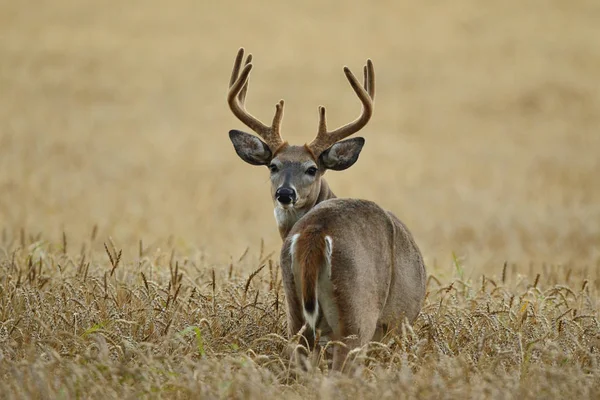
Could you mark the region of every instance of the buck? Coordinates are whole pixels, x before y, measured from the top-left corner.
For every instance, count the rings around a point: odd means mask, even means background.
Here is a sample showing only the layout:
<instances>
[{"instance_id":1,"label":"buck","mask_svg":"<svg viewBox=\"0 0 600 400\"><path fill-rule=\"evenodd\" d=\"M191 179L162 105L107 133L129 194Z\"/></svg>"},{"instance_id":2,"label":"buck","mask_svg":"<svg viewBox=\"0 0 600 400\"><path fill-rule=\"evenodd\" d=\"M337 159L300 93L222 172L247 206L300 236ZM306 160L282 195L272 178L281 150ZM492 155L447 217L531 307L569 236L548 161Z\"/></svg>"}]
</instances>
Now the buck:
<instances>
[{"instance_id":1,"label":"buck","mask_svg":"<svg viewBox=\"0 0 600 400\"><path fill-rule=\"evenodd\" d=\"M371 118L374 106L375 80L373 62L366 60L363 86L348 68L344 67L346 77L362 104L362 113L355 121L328 132L325 107L320 106L317 136L310 143L302 146L291 145L283 140L280 132L284 109L284 100L277 102L271 127L266 125L245 110L245 101L252 64L252 56L248 54L245 64L243 47L235 58L227 99L232 112L243 123L262 138L237 130L230 130L229 136L239 157L249 164L267 166L269 170L275 217L282 240L281 261L282 276L287 303L288 335L295 335L307 324L303 334L310 348L315 345L316 331L320 331L321 337L342 342L346 346L334 346L332 368L341 371L349 350L381 338L389 329L396 328L406 320L412 322L420 311L425 293L426 272L421 254L409 230L394 214L367 200L336 198L323 177L327 170L345 170L357 161L365 140L360 137L344 139L363 128Z\"/></svg>"}]
</instances>

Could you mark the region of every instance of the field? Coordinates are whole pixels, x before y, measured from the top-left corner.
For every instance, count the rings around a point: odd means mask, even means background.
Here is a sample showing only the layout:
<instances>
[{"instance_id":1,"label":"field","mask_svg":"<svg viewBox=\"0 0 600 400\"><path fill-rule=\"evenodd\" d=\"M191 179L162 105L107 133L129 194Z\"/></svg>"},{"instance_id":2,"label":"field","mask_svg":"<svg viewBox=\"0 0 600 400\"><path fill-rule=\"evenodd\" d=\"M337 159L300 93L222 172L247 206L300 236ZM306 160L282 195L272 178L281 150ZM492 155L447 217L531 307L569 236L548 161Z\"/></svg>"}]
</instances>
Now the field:
<instances>
[{"instance_id":1,"label":"field","mask_svg":"<svg viewBox=\"0 0 600 400\"><path fill-rule=\"evenodd\" d=\"M600 398L600 178L600 3L594 0L481 2L476 0L397 2L222 2L135 0L124 2L0 0L0 392L6 398L281 398ZM267 170L240 162L227 136L228 129L244 127L230 113L225 98L233 57L241 45L255 55L247 106L252 113L268 121L279 98L287 100L282 134L292 143L309 142L317 131L317 105L326 105L331 128L358 116L359 104L342 73L343 64L358 72L367 57L374 60L377 82L374 118L361 134L367 141L358 163L346 172L328 172L327 179L337 196L367 198L393 211L409 226L422 250L430 276L425 307L414 325L354 353L357 372L351 376L330 375L325 360L307 373L296 371L285 350L302 342L286 336L284 297L278 270L279 237L273 217Z\"/></svg>"}]
</instances>

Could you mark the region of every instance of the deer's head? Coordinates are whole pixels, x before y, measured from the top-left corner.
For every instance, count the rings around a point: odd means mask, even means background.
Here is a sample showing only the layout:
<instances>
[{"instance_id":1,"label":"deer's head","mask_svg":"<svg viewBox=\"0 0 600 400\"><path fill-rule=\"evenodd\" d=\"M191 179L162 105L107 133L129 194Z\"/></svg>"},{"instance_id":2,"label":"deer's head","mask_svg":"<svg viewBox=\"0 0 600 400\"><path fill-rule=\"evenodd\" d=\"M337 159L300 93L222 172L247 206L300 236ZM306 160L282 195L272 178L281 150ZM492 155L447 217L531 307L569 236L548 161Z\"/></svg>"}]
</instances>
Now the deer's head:
<instances>
[{"instance_id":1,"label":"deer's head","mask_svg":"<svg viewBox=\"0 0 600 400\"><path fill-rule=\"evenodd\" d=\"M237 130L230 130L229 135L238 156L249 164L267 166L270 174L272 198L276 209L305 213L316 204L320 194L322 177L326 170L345 170L356 162L365 141L360 137L342 140L363 128L372 116L374 95L374 71L372 62L368 60L364 68L364 82L362 86L347 66L343 70L350 84L362 103L362 113L356 120L332 131L327 130L325 107L319 107L319 121L317 135L313 141L304 145L290 145L281 137L281 125L285 101L280 100L276 105L272 126L267 126L245 110L244 103L248 86L249 75L252 68L252 56L248 55L243 66L244 50L240 49L235 60L229 87L228 102L233 114L260 137Z\"/></svg>"}]
</instances>

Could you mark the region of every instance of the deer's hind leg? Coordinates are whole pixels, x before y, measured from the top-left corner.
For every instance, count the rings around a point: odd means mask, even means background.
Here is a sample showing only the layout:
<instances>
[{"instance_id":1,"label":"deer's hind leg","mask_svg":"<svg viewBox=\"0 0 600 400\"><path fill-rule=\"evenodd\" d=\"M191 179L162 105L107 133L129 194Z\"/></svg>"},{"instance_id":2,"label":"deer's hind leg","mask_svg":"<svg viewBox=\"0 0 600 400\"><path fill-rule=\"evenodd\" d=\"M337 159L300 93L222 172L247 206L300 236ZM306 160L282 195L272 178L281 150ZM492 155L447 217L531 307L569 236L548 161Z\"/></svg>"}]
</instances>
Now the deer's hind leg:
<instances>
[{"instance_id":1,"label":"deer's hind leg","mask_svg":"<svg viewBox=\"0 0 600 400\"><path fill-rule=\"evenodd\" d=\"M345 312L341 313L339 321L339 333L335 339L344 345L335 345L333 353L333 362L332 369L336 371L348 371L352 363L352 358L348 358L348 354L353 350L371 341L376 333L379 313L347 308ZM368 308L371 310L377 310L374 304L374 308Z\"/></svg>"}]
</instances>

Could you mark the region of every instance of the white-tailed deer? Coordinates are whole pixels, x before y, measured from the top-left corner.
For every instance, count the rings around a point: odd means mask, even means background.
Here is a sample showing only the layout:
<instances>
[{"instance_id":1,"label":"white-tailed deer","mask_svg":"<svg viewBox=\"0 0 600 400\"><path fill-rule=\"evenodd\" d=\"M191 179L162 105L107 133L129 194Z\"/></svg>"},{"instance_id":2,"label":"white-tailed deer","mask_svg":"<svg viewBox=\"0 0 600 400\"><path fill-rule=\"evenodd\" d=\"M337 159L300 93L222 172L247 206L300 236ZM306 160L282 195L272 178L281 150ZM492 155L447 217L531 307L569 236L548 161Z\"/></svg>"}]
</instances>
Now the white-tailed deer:
<instances>
[{"instance_id":1,"label":"white-tailed deer","mask_svg":"<svg viewBox=\"0 0 600 400\"><path fill-rule=\"evenodd\" d=\"M362 113L355 121L332 131L327 130L325 108L319 106L319 122L316 138L309 144L302 146L289 145L280 134L284 103L282 99L276 105L272 126L265 125L245 110L244 104L252 65L250 54L243 65L244 50L240 49L235 60L229 86L228 103L234 115L262 138L232 129L228 134L238 155L247 163L267 166L270 171L275 217L284 243L281 252L281 265L287 304L288 332L290 336L297 334L306 322L309 326L304 335L310 347L314 346L315 331L320 330L322 337L344 342L347 346L334 346L333 369L340 370L350 349L382 337L388 329L398 327L404 320L413 321L420 311L425 293L426 272L421 254L411 234L400 220L371 201L355 199L337 199L323 178L325 170L345 170L356 162L365 141L359 137L342 140L363 128L372 116L375 84L373 63L369 60L364 68L364 84L360 83L348 68L344 68L345 75L362 103Z\"/></svg>"}]
</instances>

